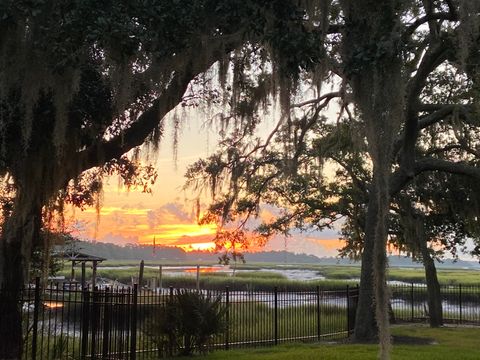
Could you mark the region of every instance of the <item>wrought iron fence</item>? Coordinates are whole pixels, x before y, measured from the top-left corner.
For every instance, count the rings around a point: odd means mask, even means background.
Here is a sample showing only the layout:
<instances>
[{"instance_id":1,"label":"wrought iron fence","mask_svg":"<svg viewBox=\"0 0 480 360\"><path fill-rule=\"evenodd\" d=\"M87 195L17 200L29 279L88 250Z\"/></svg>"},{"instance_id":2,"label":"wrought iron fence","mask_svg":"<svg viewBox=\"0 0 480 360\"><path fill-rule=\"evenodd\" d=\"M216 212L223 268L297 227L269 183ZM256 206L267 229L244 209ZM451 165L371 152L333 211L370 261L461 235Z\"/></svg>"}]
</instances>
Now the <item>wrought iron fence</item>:
<instances>
[{"instance_id":1,"label":"wrought iron fence","mask_svg":"<svg viewBox=\"0 0 480 360\"><path fill-rule=\"evenodd\" d=\"M440 289L441 295L443 318L444 323L480 325L480 285L458 285L441 285ZM395 320L401 322L427 322L429 318L428 298L427 285L411 283L407 284L391 285L391 304Z\"/></svg>"},{"instance_id":2,"label":"wrought iron fence","mask_svg":"<svg viewBox=\"0 0 480 360\"><path fill-rule=\"evenodd\" d=\"M41 288L38 281L35 285L30 285L24 290L21 301L23 317L24 337L24 348L23 355L25 359L75 359L98 358L108 359L113 358L127 358L132 349L136 349L136 337L137 333L136 320L138 309L138 296L136 288L95 290L81 289L77 283L50 284L46 287Z\"/></svg>"},{"instance_id":3,"label":"wrought iron fence","mask_svg":"<svg viewBox=\"0 0 480 360\"><path fill-rule=\"evenodd\" d=\"M81 289L77 283L50 284L42 287L38 281L24 289L21 301L24 331L24 358L37 360L58 359L152 359L158 357L158 346L149 331L149 321L160 308L165 306L169 298L175 294L174 288L148 290L135 287L129 288ZM227 324L225 331L214 339L212 347L228 349L234 347L263 346L295 341L309 341L347 337L353 329L359 288L346 288L339 290L325 290L317 287L309 291L281 291L277 289L269 292L251 291L233 291L227 288L222 291L200 291L215 296L219 296L224 307Z\"/></svg>"},{"instance_id":4,"label":"wrought iron fence","mask_svg":"<svg viewBox=\"0 0 480 360\"><path fill-rule=\"evenodd\" d=\"M149 329L153 317L166 306L168 299L175 295L176 290L172 288L150 290L133 287L124 288L82 289L78 283L49 284L42 287L37 279L36 284L27 285L20 300L23 317L24 339L24 358L37 360L64 359L153 359L159 356L159 347ZM227 325L224 332L213 339L213 347L228 349L238 347L274 345L286 342L344 338L353 331L358 297L358 287L330 290L317 287L307 291L289 291L285 290L263 291L239 291L226 288L221 291L201 290L200 292L220 297L224 308ZM480 286L448 285L441 288L444 322L480 325ZM411 322L428 321L428 296L426 286L417 284L390 285L392 311L396 321Z\"/></svg>"}]
</instances>

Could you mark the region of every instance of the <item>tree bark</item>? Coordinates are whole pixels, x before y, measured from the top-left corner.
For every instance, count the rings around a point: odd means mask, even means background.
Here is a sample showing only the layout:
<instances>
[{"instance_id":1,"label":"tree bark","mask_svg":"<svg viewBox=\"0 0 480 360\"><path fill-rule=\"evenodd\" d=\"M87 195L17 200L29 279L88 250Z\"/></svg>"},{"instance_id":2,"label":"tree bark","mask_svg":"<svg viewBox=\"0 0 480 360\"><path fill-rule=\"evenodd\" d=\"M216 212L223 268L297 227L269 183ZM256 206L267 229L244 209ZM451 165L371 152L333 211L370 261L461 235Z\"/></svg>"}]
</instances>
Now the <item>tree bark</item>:
<instances>
[{"instance_id":1,"label":"tree bark","mask_svg":"<svg viewBox=\"0 0 480 360\"><path fill-rule=\"evenodd\" d=\"M375 318L374 293L373 254L375 239L375 225L377 217L377 204L375 198L369 200L366 219L364 245L362 255L360 282L360 290L355 321L354 335L353 339L357 342L372 342L377 340L378 336L378 330Z\"/></svg>"},{"instance_id":2,"label":"tree bark","mask_svg":"<svg viewBox=\"0 0 480 360\"><path fill-rule=\"evenodd\" d=\"M22 339L21 304L19 300L21 292L21 284L23 284L23 272L17 270L22 269L24 261L21 252L21 243L18 238L6 243L2 244L1 260L3 269L9 271L3 271L2 286L0 293L0 359L20 359L22 352Z\"/></svg>"},{"instance_id":3,"label":"tree bark","mask_svg":"<svg viewBox=\"0 0 480 360\"><path fill-rule=\"evenodd\" d=\"M440 285L438 280L437 273L434 261L429 253L428 248L426 241L422 241L421 248L427 286L428 300L429 318L429 322L431 327L438 327L443 325L443 316L442 301Z\"/></svg>"},{"instance_id":4,"label":"tree bark","mask_svg":"<svg viewBox=\"0 0 480 360\"><path fill-rule=\"evenodd\" d=\"M407 231L408 227L406 230L410 238L406 240L415 248L418 249L422 257L422 261L424 266L427 286L427 297L429 316L429 322L431 327L438 327L443 325L443 314L441 292L434 260L431 255L429 249L427 235L425 228L425 216L417 211L410 205L407 208L407 215L411 220L407 222L406 226L410 225L413 231Z\"/></svg>"},{"instance_id":5,"label":"tree bark","mask_svg":"<svg viewBox=\"0 0 480 360\"><path fill-rule=\"evenodd\" d=\"M28 269L28 264L31 252L31 242L24 239L32 239L38 236L41 222L41 207L29 197L19 194L18 200L15 206L14 212L4 224L0 254L0 340L0 359L20 359L22 354L22 305L21 300L22 290Z\"/></svg>"}]
</instances>

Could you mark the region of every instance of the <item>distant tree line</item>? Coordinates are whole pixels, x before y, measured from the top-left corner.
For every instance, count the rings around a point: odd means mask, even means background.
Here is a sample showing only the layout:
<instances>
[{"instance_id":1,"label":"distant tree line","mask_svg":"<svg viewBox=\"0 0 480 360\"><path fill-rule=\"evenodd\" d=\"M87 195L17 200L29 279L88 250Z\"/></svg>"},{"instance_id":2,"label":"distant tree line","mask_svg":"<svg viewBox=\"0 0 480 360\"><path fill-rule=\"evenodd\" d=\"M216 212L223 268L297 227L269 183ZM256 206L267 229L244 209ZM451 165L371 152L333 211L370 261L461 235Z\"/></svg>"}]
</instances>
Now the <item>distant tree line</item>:
<instances>
[{"instance_id":1,"label":"distant tree line","mask_svg":"<svg viewBox=\"0 0 480 360\"><path fill-rule=\"evenodd\" d=\"M171 260L185 260L187 259L185 251L178 247L160 246L133 244L127 244L124 246L117 245L112 243L94 241L77 241L76 245L80 252L105 258L109 260L162 260L166 259Z\"/></svg>"}]
</instances>

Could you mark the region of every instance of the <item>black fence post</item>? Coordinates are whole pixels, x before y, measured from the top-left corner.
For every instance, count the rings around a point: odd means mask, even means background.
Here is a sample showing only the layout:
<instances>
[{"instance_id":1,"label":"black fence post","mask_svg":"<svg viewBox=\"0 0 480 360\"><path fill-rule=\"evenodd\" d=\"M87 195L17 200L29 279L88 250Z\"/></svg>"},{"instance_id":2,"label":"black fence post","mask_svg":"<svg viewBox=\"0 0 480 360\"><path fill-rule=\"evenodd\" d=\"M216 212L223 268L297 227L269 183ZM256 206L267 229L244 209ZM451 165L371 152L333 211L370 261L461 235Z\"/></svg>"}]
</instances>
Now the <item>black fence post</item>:
<instances>
[{"instance_id":1,"label":"black fence post","mask_svg":"<svg viewBox=\"0 0 480 360\"><path fill-rule=\"evenodd\" d=\"M352 325L352 335L355 331L356 325L356 319L359 299L360 289L358 282L356 285L356 288L354 300L354 307L352 315L352 320L353 318Z\"/></svg>"},{"instance_id":2,"label":"black fence post","mask_svg":"<svg viewBox=\"0 0 480 360\"><path fill-rule=\"evenodd\" d=\"M412 281L411 286L411 300L410 298L411 304L411 320L413 323L414 319L414 284Z\"/></svg>"},{"instance_id":3,"label":"black fence post","mask_svg":"<svg viewBox=\"0 0 480 360\"><path fill-rule=\"evenodd\" d=\"M346 305L347 311L347 337L349 336L350 332L350 296L349 285L347 285L346 288L346 299L347 307Z\"/></svg>"},{"instance_id":4,"label":"black fence post","mask_svg":"<svg viewBox=\"0 0 480 360\"><path fill-rule=\"evenodd\" d=\"M83 304L82 318L83 324L82 322L81 349L81 359L87 359L88 339L89 326L90 310L89 308L90 304L90 294L87 288L83 288L83 297L82 306Z\"/></svg>"},{"instance_id":5,"label":"black fence post","mask_svg":"<svg viewBox=\"0 0 480 360\"><path fill-rule=\"evenodd\" d=\"M91 359L95 360L96 358L97 350L98 330L100 318L99 299L99 290L97 285L93 289L91 303L91 349L90 356L91 354Z\"/></svg>"},{"instance_id":6,"label":"black fence post","mask_svg":"<svg viewBox=\"0 0 480 360\"><path fill-rule=\"evenodd\" d=\"M103 332L102 355L103 359L108 359L109 346L110 334L110 326L111 312L110 303L112 299L109 295L109 288L106 288L104 292L104 300L103 305L104 303Z\"/></svg>"},{"instance_id":7,"label":"black fence post","mask_svg":"<svg viewBox=\"0 0 480 360\"><path fill-rule=\"evenodd\" d=\"M459 284L459 321L461 325L463 319L461 318L463 317L462 310L462 286L463 285Z\"/></svg>"},{"instance_id":8,"label":"black fence post","mask_svg":"<svg viewBox=\"0 0 480 360\"><path fill-rule=\"evenodd\" d=\"M227 286L225 290L226 290L225 297L226 295L226 308L225 319L226 323L225 332L225 350L229 350L229 340L230 320L229 292L229 287Z\"/></svg>"},{"instance_id":9,"label":"black fence post","mask_svg":"<svg viewBox=\"0 0 480 360\"><path fill-rule=\"evenodd\" d=\"M172 337L172 335L169 335L168 347L169 355L169 356L173 356L174 354L174 340ZM174 298L174 290L173 286L170 286L169 289L169 300L170 304L168 305L172 306L174 303L173 304ZM168 307L167 310L168 312Z\"/></svg>"},{"instance_id":10,"label":"black fence post","mask_svg":"<svg viewBox=\"0 0 480 360\"><path fill-rule=\"evenodd\" d=\"M37 350L38 326L38 322L40 303L40 278L36 276L35 283L34 306L33 322L32 333L32 360L36 360Z\"/></svg>"},{"instance_id":11,"label":"black fence post","mask_svg":"<svg viewBox=\"0 0 480 360\"><path fill-rule=\"evenodd\" d=\"M276 286L274 289L274 344L277 345L278 345L278 289Z\"/></svg>"},{"instance_id":12,"label":"black fence post","mask_svg":"<svg viewBox=\"0 0 480 360\"><path fill-rule=\"evenodd\" d=\"M317 327L317 338L319 342L321 339L321 324L320 305L320 286L317 285L316 290L316 303Z\"/></svg>"},{"instance_id":13,"label":"black fence post","mask_svg":"<svg viewBox=\"0 0 480 360\"><path fill-rule=\"evenodd\" d=\"M136 327L137 323L137 317L138 295L138 284L134 284L133 289L133 301L131 309L131 331L130 354L130 360L136 360L136 345L137 331Z\"/></svg>"},{"instance_id":14,"label":"black fence post","mask_svg":"<svg viewBox=\"0 0 480 360\"><path fill-rule=\"evenodd\" d=\"M120 342L119 340L118 344L118 352L124 352L128 354L130 341L130 318L131 296L131 289L129 288L127 289L122 289L122 301L121 299L122 307L122 313L121 329L122 329Z\"/></svg>"}]
</instances>

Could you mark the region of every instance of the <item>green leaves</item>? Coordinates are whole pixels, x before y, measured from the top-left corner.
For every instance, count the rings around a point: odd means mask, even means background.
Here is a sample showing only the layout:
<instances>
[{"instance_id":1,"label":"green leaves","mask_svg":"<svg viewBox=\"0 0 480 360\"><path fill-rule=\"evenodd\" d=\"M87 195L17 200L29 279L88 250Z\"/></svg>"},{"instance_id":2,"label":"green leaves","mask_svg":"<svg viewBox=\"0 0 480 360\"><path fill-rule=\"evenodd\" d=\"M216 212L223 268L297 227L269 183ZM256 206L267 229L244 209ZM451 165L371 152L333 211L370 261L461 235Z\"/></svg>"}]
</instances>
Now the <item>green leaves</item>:
<instances>
[{"instance_id":1,"label":"green leaves","mask_svg":"<svg viewBox=\"0 0 480 360\"><path fill-rule=\"evenodd\" d=\"M148 333L156 343L161 354L178 355L186 356L191 355L196 351L202 353L208 352L214 336L221 333L225 327L225 318L226 308L222 305L220 296L214 296L189 290L178 290L173 296L169 297L165 306L156 313L152 314L148 328Z\"/></svg>"}]
</instances>

